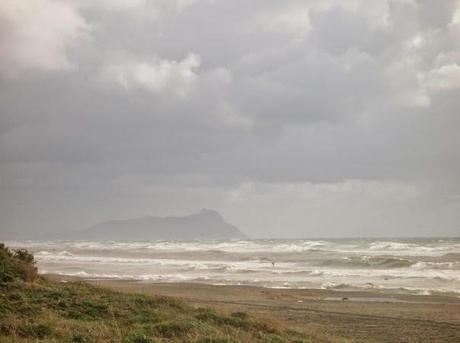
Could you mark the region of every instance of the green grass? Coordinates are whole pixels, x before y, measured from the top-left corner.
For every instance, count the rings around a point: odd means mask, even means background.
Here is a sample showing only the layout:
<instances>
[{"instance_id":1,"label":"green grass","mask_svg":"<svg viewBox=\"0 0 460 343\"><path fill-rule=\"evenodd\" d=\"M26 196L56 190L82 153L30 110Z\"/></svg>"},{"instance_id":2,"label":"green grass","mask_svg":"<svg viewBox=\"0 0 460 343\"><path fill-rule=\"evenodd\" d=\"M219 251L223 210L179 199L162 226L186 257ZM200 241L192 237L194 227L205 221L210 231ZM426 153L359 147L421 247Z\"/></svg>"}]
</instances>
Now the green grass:
<instances>
[{"instance_id":1,"label":"green grass","mask_svg":"<svg viewBox=\"0 0 460 343\"><path fill-rule=\"evenodd\" d=\"M170 342L228 343L233 342L302 342L304 337L300 333L283 330L269 323L258 320L243 312L238 312L228 315L204 308L194 308L176 299L163 297L151 297L139 294L120 293L81 282L70 282L66 283L51 281L44 278L31 282L29 273L34 264L33 259L23 251L21 256L8 250L3 246L3 258L0 253L0 262L4 268L0 270L0 342L72 342L77 343L100 342L137 343Z\"/></svg>"},{"instance_id":2,"label":"green grass","mask_svg":"<svg viewBox=\"0 0 460 343\"><path fill-rule=\"evenodd\" d=\"M0 342L32 342L38 340L46 342L117 342L136 343L159 342L257 342L289 342L302 339L301 334L281 330L271 324L260 321L240 312L228 315L220 314L211 309L195 308L174 299L159 297L150 297L138 294L118 293L81 282L61 283L41 279L34 283L27 283L19 280L0 284Z\"/></svg>"}]
</instances>

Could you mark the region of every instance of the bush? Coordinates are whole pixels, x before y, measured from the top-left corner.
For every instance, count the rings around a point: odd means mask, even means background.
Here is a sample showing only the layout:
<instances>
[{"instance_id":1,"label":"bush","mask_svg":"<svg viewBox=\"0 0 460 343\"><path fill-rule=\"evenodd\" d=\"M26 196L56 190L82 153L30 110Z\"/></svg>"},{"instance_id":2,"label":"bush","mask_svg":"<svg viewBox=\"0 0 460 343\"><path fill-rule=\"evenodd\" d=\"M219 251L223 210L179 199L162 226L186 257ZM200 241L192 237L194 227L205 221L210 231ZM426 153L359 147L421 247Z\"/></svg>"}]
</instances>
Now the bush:
<instances>
[{"instance_id":1,"label":"bush","mask_svg":"<svg viewBox=\"0 0 460 343\"><path fill-rule=\"evenodd\" d=\"M2 243L0 243L0 282L10 282L19 279L24 281L31 282L37 278L38 274L33 255L28 252L27 250L23 249L12 251L8 248Z\"/></svg>"}]
</instances>

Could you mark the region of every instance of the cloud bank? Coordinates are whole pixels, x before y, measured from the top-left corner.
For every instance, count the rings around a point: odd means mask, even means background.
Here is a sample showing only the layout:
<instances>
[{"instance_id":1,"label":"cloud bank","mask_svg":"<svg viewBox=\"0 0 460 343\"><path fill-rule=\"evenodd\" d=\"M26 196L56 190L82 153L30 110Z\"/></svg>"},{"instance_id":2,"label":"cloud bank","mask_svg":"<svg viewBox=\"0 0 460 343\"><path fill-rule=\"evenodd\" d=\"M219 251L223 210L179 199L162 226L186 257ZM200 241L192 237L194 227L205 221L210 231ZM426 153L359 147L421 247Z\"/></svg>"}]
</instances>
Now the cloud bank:
<instances>
[{"instance_id":1,"label":"cloud bank","mask_svg":"<svg viewBox=\"0 0 460 343\"><path fill-rule=\"evenodd\" d=\"M152 1L5 0L0 5L0 215L3 221L0 233L5 236L26 236L38 232L79 229L101 220L147 215L185 214L205 207L218 209L230 221L254 236L318 236L457 235L460 218L460 115L460 2L456 1L375 0L243 1L210 0Z\"/></svg>"}]
</instances>

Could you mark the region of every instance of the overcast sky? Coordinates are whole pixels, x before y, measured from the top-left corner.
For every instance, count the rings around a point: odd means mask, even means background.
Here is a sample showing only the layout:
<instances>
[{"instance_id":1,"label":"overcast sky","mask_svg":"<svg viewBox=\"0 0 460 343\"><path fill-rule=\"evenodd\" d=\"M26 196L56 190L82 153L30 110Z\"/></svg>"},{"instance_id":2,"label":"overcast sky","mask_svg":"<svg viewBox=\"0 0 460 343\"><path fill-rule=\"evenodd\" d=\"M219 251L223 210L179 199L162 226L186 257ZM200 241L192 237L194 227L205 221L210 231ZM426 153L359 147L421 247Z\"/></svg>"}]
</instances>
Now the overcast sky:
<instances>
[{"instance_id":1,"label":"overcast sky","mask_svg":"<svg viewBox=\"0 0 460 343\"><path fill-rule=\"evenodd\" d=\"M84 229L99 221L150 215L184 215L208 208L217 209L227 220L254 237L421 236L460 235L460 1L443 0L1 0L0 13L0 237L26 237L36 233Z\"/></svg>"}]
</instances>

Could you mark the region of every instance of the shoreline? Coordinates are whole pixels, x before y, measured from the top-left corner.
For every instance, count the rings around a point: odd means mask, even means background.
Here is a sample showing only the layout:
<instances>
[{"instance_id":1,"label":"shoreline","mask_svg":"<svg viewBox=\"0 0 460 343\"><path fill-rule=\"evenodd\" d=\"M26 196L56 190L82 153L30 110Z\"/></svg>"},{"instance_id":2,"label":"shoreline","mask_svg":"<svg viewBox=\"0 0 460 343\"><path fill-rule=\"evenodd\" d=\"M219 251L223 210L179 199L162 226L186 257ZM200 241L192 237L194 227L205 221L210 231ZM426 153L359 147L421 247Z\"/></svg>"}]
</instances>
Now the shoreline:
<instances>
[{"instance_id":1,"label":"shoreline","mask_svg":"<svg viewBox=\"0 0 460 343\"><path fill-rule=\"evenodd\" d=\"M58 281L70 281L77 280L95 284L105 285L128 284L132 286L136 285L140 288L151 286L160 289L181 285L186 286L192 289L205 287L215 288L264 290L269 291L308 295L317 300L331 300L329 301L341 300L345 297L349 301L385 302L385 300L389 302L421 302L440 303L447 302L460 303L460 294L451 292L434 292L429 294L419 293L412 293L402 288L342 288L303 288L281 287L268 287L256 285L228 284L215 284L203 282L177 281L165 282L125 279L117 279L86 277L70 275L56 274L41 274L41 276Z\"/></svg>"},{"instance_id":2,"label":"shoreline","mask_svg":"<svg viewBox=\"0 0 460 343\"><path fill-rule=\"evenodd\" d=\"M337 338L344 338L338 342L348 341L357 342L460 342L460 298L452 296L428 295L413 295L391 294L375 290L357 291L306 289L277 289L252 286L221 286L196 283L150 283L125 280L87 280L76 277L65 277L57 275L46 275L53 280L64 282L81 281L123 293L138 293L154 296L164 296L180 299L194 307L210 307L225 313L238 311L245 312L260 318L274 320L282 326Z\"/></svg>"}]
</instances>

